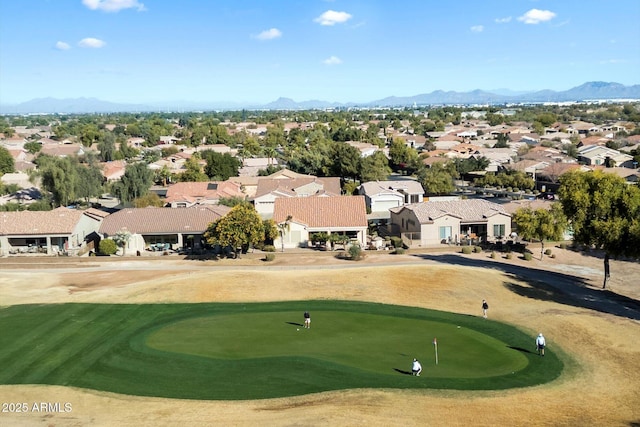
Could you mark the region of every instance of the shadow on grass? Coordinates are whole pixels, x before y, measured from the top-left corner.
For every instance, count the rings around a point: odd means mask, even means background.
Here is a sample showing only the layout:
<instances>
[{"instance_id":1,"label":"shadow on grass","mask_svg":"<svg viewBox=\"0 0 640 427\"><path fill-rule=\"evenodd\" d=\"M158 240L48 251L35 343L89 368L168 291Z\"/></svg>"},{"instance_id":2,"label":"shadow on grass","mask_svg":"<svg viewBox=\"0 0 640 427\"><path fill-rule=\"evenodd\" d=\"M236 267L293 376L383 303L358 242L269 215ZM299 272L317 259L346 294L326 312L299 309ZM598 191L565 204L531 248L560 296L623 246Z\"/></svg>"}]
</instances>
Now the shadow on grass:
<instances>
[{"instance_id":1,"label":"shadow on grass","mask_svg":"<svg viewBox=\"0 0 640 427\"><path fill-rule=\"evenodd\" d=\"M511 346L507 346L508 348L525 353L534 354L535 354L535 352L525 349L521 347Z\"/></svg>"},{"instance_id":2,"label":"shadow on grass","mask_svg":"<svg viewBox=\"0 0 640 427\"><path fill-rule=\"evenodd\" d=\"M418 254L414 256L427 260L447 264L483 268L489 268L501 271L520 281L526 282L530 286L525 286L511 282L505 282L504 286L511 291L524 297L588 309L621 317L640 320L640 301L610 291L591 288L585 279L569 274L510 264L492 260L473 259L453 254Z\"/></svg>"},{"instance_id":3,"label":"shadow on grass","mask_svg":"<svg viewBox=\"0 0 640 427\"><path fill-rule=\"evenodd\" d=\"M410 371L403 370L396 368L394 368L394 372L395 371L401 374L408 375L412 376L412 372Z\"/></svg>"},{"instance_id":4,"label":"shadow on grass","mask_svg":"<svg viewBox=\"0 0 640 427\"><path fill-rule=\"evenodd\" d=\"M287 324L295 326L303 327L304 325L300 323L292 322L284 322Z\"/></svg>"}]
</instances>

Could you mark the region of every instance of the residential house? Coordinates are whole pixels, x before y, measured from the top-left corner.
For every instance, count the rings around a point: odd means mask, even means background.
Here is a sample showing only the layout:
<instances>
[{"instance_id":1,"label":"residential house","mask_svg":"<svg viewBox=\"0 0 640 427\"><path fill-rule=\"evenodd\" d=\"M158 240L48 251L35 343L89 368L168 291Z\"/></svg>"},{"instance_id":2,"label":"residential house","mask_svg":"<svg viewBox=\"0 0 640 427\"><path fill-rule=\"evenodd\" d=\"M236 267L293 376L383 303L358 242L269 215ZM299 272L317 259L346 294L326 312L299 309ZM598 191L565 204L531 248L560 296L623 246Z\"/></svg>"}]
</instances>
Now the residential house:
<instances>
[{"instance_id":1,"label":"residential house","mask_svg":"<svg viewBox=\"0 0 640 427\"><path fill-rule=\"evenodd\" d=\"M245 195L242 191L240 184L232 181L213 181L209 182L181 182L170 185L167 189L165 199L166 206L173 208L186 208L198 205L214 205L218 204L221 198L237 198L244 199Z\"/></svg>"},{"instance_id":2,"label":"residential house","mask_svg":"<svg viewBox=\"0 0 640 427\"><path fill-rule=\"evenodd\" d=\"M278 166L278 160L274 158L245 158L239 171L239 176L258 176L258 172L265 169L269 166Z\"/></svg>"},{"instance_id":3,"label":"residential house","mask_svg":"<svg viewBox=\"0 0 640 427\"><path fill-rule=\"evenodd\" d=\"M640 180L640 169L635 169L624 167L612 167L610 168L604 168L601 170L605 173L609 173L614 174L624 179L627 184L637 184Z\"/></svg>"},{"instance_id":4,"label":"residential house","mask_svg":"<svg viewBox=\"0 0 640 427\"><path fill-rule=\"evenodd\" d=\"M352 244L356 244L364 248L367 242L367 232L368 226L364 196L339 196L337 197L302 197L280 198L275 200L273 219L278 225L282 225L283 234L274 241L275 247L293 248L310 246L311 234L323 232L329 234L336 233L348 236Z\"/></svg>"},{"instance_id":5,"label":"residential house","mask_svg":"<svg viewBox=\"0 0 640 427\"><path fill-rule=\"evenodd\" d=\"M68 144L64 143L60 144L55 145L51 144L43 145L40 153L55 157L81 156L85 154L85 148L81 145L72 143Z\"/></svg>"},{"instance_id":6,"label":"residential house","mask_svg":"<svg viewBox=\"0 0 640 427\"><path fill-rule=\"evenodd\" d=\"M369 220L388 220L390 217L390 209L407 204L423 202L424 190L421 184L418 181L406 179L408 180L388 181L372 181L361 184L358 188L358 194L363 195L365 199Z\"/></svg>"},{"instance_id":7,"label":"residential house","mask_svg":"<svg viewBox=\"0 0 640 427\"><path fill-rule=\"evenodd\" d=\"M114 160L116 161L107 162L103 164L102 169L102 174L107 182L119 181L124 175L127 163L125 160Z\"/></svg>"},{"instance_id":8,"label":"residential house","mask_svg":"<svg viewBox=\"0 0 640 427\"><path fill-rule=\"evenodd\" d=\"M363 158L373 155L375 152L380 151L380 147L376 145L364 142L356 141L346 141L345 143L357 149L360 153L360 157Z\"/></svg>"},{"instance_id":9,"label":"residential house","mask_svg":"<svg viewBox=\"0 0 640 427\"><path fill-rule=\"evenodd\" d=\"M0 212L0 255L6 255L36 253L52 255L64 253L72 255L80 254L93 247L92 241L106 213L95 209L81 210L69 209L61 207L50 211L26 211Z\"/></svg>"},{"instance_id":10,"label":"residential house","mask_svg":"<svg viewBox=\"0 0 640 427\"><path fill-rule=\"evenodd\" d=\"M340 178L336 177L329 177L319 178L312 176L306 176L290 179L285 179L282 176L259 178L255 196L251 199L258 213L265 219L269 218L273 215L275 200L279 198L312 197L324 197L339 196L341 193Z\"/></svg>"},{"instance_id":11,"label":"residential house","mask_svg":"<svg viewBox=\"0 0 640 427\"><path fill-rule=\"evenodd\" d=\"M612 162L614 166L633 168L633 157L630 155L622 153L621 152L604 146L592 145L578 147L578 160L587 165L606 165L608 159Z\"/></svg>"},{"instance_id":12,"label":"residential house","mask_svg":"<svg viewBox=\"0 0 640 427\"><path fill-rule=\"evenodd\" d=\"M511 233L511 215L507 213L501 205L481 199L471 199L467 200L438 200L406 205L391 209L391 221L393 233L399 233L407 247L425 247L456 243L467 241L491 241L507 236Z\"/></svg>"},{"instance_id":13,"label":"residential house","mask_svg":"<svg viewBox=\"0 0 640 427\"><path fill-rule=\"evenodd\" d=\"M204 247L204 234L210 224L228 213L231 208L221 205L204 205L181 209L159 208L137 208L123 209L108 216L104 220L99 229L99 233L106 238L110 237L121 231L130 232L130 238L124 248L124 253L131 255L141 254L146 250L156 249L161 247L173 250L184 248L199 250Z\"/></svg>"}]
</instances>

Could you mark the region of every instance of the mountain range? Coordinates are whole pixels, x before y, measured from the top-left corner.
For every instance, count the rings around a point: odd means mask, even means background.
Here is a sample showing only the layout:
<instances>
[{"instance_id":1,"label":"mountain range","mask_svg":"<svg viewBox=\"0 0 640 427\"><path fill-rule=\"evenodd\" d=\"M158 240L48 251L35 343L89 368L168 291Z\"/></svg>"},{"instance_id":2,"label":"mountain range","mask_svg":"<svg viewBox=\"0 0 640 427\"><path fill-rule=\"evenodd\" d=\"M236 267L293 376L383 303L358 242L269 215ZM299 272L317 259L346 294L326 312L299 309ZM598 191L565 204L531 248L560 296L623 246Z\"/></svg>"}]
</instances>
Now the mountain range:
<instances>
[{"instance_id":1,"label":"mountain range","mask_svg":"<svg viewBox=\"0 0 640 427\"><path fill-rule=\"evenodd\" d=\"M627 86L613 82L589 82L565 91L544 90L532 92L515 92L505 89L490 91L477 90L466 92L447 91L437 90L430 93L403 97L393 96L365 103L341 103L313 100L297 102L289 98L280 98L270 103L261 105L239 104L227 102L193 103L186 102L155 104L135 104L115 103L92 98L59 99L53 98L40 98L17 104L0 104L0 114L33 114L72 113L76 114L89 113L173 111L237 110L241 109L256 110L295 110L358 107L395 107L436 105L511 104L551 102L571 102L605 100L640 99L640 85Z\"/></svg>"}]
</instances>

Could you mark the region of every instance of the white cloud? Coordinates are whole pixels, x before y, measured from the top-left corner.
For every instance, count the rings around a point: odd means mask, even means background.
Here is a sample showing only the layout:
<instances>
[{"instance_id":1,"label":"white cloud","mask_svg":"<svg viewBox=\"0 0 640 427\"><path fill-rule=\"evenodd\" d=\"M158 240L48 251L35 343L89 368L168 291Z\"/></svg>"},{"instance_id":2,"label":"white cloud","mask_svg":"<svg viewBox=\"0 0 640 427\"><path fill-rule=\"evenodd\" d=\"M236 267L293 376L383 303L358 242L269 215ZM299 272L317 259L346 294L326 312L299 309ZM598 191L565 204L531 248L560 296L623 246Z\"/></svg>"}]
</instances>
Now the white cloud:
<instances>
[{"instance_id":1,"label":"white cloud","mask_svg":"<svg viewBox=\"0 0 640 427\"><path fill-rule=\"evenodd\" d=\"M338 23L343 23L347 21L353 16L346 12L341 12L329 10L322 14L318 17L313 20L321 25L328 26L332 26Z\"/></svg>"},{"instance_id":2,"label":"white cloud","mask_svg":"<svg viewBox=\"0 0 640 427\"><path fill-rule=\"evenodd\" d=\"M282 37L282 33L279 29L275 28L271 28L271 29L263 31L254 38L256 38L260 40L270 40Z\"/></svg>"},{"instance_id":3,"label":"white cloud","mask_svg":"<svg viewBox=\"0 0 640 427\"><path fill-rule=\"evenodd\" d=\"M342 60L339 58L335 56L332 56L322 61L326 65L337 65L342 63Z\"/></svg>"},{"instance_id":4,"label":"white cloud","mask_svg":"<svg viewBox=\"0 0 640 427\"><path fill-rule=\"evenodd\" d=\"M496 17L495 22L499 24L508 23L512 20L512 17L510 16L502 18L497 18Z\"/></svg>"},{"instance_id":5,"label":"white cloud","mask_svg":"<svg viewBox=\"0 0 640 427\"><path fill-rule=\"evenodd\" d=\"M102 40L95 38L85 38L81 40L80 40L78 44L80 47L87 48L100 48L106 45L106 44L107 43Z\"/></svg>"},{"instance_id":6,"label":"white cloud","mask_svg":"<svg viewBox=\"0 0 640 427\"><path fill-rule=\"evenodd\" d=\"M484 26L482 25L478 25L470 27L470 30L473 32L479 33L483 31L484 30Z\"/></svg>"},{"instance_id":7,"label":"white cloud","mask_svg":"<svg viewBox=\"0 0 640 427\"><path fill-rule=\"evenodd\" d=\"M55 45L56 49L61 50L68 50L70 49L70 45L68 43L60 41L57 41Z\"/></svg>"},{"instance_id":8,"label":"white cloud","mask_svg":"<svg viewBox=\"0 0 640 427\"><path fill-rule=\"evenodd\" d=\"M106 12L117 12L123 9L135 8L139 11L143 11L146 10L144 4L140 3L136 0L82 0L82 3L88 8L92 10L100 10Z\"/></svg>"},{"instance_id":9,"label":"white cloud","mask_svg":"<svg viewBox=\"0 0 640 427\"><path fill-rule=\"evenodd\" d=\"M527 24L537 24L548 21L554 18L557 14L553 12L548 10L531 9L523 15L517 18L518 20Z\"/></svg>"}]
</instances>

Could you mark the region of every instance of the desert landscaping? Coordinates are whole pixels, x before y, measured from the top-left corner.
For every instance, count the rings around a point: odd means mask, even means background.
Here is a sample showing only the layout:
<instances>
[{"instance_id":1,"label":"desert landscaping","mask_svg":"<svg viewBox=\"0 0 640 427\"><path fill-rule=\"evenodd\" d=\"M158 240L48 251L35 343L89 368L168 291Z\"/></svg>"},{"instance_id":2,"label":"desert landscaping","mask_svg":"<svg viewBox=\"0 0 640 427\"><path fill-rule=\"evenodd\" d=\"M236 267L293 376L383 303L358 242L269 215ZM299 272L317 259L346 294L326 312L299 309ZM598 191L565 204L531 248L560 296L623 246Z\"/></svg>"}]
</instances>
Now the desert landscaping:
<instances>
[{"instance_id":1,"label":"desert landscaping","mask_svg":"<svg viewBox=\"0 0 640 427\"><path fill-rule=\"evenodd\" d=\"M372 251L361 262L338 260L330 254L304 253L277 254L274 262L264 262L258 253L234 260L186 260L176 257L139 258L129 257L0 259L0 305L82 302L99 303L244 302L287 300L341 299L413 306L481 316L481 300L490 302L489 318L512 324L531 335L531 350L538 331L546 334L548 347L559 353L565 362L565 370L558 380L536 387L501 391L399 390L349 390L275 399L247 401L200 401L129 396L84 389L42 385L0 385L1 402L70 402L72 410L55 412L0 413L0 424L16 426L151 425L319 425L563 425L640 426L640 283L640 263L612 259L609 289L602 291L602 257L553 247L554 258L534 253L534 260L490 258L488 252L463 255L454 250L396 255ZM428 377L433 365L426 363L423 375Z\"/></svg>"}]
</instances>

